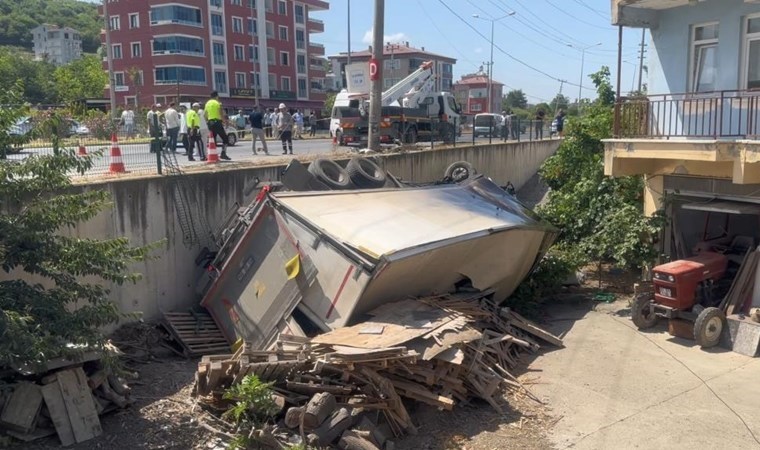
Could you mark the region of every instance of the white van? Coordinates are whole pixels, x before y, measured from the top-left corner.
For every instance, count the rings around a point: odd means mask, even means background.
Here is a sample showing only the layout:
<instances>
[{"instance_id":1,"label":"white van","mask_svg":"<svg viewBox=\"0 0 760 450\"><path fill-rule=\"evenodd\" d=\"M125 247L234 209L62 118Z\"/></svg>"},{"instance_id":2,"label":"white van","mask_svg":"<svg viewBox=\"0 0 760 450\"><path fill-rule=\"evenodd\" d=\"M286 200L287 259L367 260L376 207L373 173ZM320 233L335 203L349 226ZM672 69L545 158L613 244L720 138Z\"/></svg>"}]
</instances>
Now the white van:
<instances>
[{"instance_id":1,"label":"white van","mask_svg":"<svg viewBox=\"0 0 760 450\"><path fill-rule=\"evenodd\" d=\"M473 129L474 139L480 136L491 137L499 137L501 134L501 130L503 126L504 117L499 114L483 113L475 116L473 125L474 125Z\"/></svg>"},{"instance_id":2,"label":"white van","mask_svg":"<svg viewBox=\"0 0 760 450\"><path fill-rule=\"evenodd\" d=\"M331 138L341 135L340 124L342 117L354 117L359 109L363 108L363 103L365 100L363 96L349 93L346 89L344 89L336 95L335 101L331 112L330 131Z\"/></svg>"}]
</instances>

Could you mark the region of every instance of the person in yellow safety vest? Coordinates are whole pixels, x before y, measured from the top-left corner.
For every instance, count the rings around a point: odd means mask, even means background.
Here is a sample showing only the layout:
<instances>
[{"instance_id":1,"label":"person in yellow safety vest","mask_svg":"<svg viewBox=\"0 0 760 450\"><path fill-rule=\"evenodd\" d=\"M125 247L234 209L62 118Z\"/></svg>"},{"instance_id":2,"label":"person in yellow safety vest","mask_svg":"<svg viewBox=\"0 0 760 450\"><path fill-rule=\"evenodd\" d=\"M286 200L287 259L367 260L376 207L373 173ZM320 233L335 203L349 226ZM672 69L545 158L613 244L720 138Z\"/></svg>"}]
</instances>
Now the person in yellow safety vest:
<instances>
[{"instance_id":1,"label":"person in yellow safety vest","mask_svg":"<svg viewBox=\"0 0 760 450\"><path fill-rule=\"evenodd\" d=\"M222 140L222 150L219 158L225 160L230 160L226 153L227 146L229 145L228 136L224 128L223 119L223 114L221 102L218 99L218 92L213 90L210 94L210 99L206 103L204 109L206 116L207 123L213 139L215 139L218 135Z\"/></svg>"},{"instance_id":2,"label":"person in yellow safety vest","mask_svg":"<svg viewBox=\"0 0 760 450\"><path fill-rule=\"evenodd\" d=\"M200 107L200 103L194 103L191 108L186 114L186 120L190 144L187 149L188 161L194 161L193 155L193 151L196 146L198 149L198 154L202 162L206 160L203 143L201 135L201 122L199 113Z\"/></svg>"}]
</instances>

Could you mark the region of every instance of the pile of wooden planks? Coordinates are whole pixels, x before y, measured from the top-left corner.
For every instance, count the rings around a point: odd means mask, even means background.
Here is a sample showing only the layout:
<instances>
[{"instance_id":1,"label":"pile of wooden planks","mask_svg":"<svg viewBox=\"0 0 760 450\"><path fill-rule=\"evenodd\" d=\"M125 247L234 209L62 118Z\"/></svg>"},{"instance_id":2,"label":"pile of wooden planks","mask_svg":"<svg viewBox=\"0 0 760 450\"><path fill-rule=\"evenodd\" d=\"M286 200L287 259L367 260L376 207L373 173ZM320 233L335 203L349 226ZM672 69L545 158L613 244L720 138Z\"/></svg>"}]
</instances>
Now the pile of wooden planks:
<instances>
[{"instance_id":1,"label":"pile of wooden planks","mask_svg":"<svg viewBox=\"0 0 760 450\"><path fill-rule=\"evenodd\" d=\"M760 251L754 250L750 250L746 254L727 294L720 306L727 316L735 314L748 312L749 307L751 303L754 289L757 267L760 260Z\"/></svg>"},{"instance_id":2,"label":"pile of wooden planks","mask_svg":"<svg viewBox=\"0 0 760 450\"><path fill-rule=\"evenodd\" d=\"M249 374L255 374L263 381L274 383L274 389L291 409L304 408L313 396L329 394L335 398L338 405L349 405L353 408L379 413L394 436L417 432L402 399L417 401L445 410L474 397L483 399L500 412L507 413L506 392L511 389L519 389L531 395L510 372L519 362L522 353L536 351L546 344L561 346L562 341L509 309L499 307L489 300L486 293L465 293L406 300L383 305L370 313L370 320L322 334L310 339L285 336L270 350L254 350L244 346L234 354L204 357L199 366L196 379L196 392L204 403L219 407L223 391ZM318 438L319 445L328 445L323 438ZM340 433L328 435L337 439ZM337 414L337 406L330 414Z\"/></svg>"},{"instance_id":3,"label":"pile of wooden planks","mask_svg":"<svg viewBox=\"0 0 760 450\"><path fill-rule=\"evenodd\" d=\"M5 398L0 393L0 404L2 408L0 415L0 427L5 433L23 441L32 441L40 438L57 434L62 445L66 446L86 441L102 434L99 416L114 410L128 406L131 402L130 389L124 381L102 365L97 360L43 372L35 376L27 376L25 381L15 382Z\"/></svg>"}]
</instances>

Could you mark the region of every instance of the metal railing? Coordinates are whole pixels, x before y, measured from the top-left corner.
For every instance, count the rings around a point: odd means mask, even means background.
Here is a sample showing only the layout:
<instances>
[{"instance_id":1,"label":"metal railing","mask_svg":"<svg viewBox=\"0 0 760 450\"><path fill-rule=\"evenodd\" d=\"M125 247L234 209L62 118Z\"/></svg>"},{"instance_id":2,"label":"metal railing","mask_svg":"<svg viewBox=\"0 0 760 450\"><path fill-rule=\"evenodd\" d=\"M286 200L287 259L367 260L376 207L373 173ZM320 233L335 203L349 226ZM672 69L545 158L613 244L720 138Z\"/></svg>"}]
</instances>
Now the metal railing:
<instances>
[{"instance_id":1,"label":"metal railing","mask_svg":"<svg viewBox=\"0 0 760 450\"><path fill-rule=\"evenodd\" d=\"M665 139L678 138L701 139L757 139L760 134L760 91L745 91L736 90L704 93L670 94L623 98L615 104L615 113L614 136L620 138Z\"/></svg>"}]
</instances>

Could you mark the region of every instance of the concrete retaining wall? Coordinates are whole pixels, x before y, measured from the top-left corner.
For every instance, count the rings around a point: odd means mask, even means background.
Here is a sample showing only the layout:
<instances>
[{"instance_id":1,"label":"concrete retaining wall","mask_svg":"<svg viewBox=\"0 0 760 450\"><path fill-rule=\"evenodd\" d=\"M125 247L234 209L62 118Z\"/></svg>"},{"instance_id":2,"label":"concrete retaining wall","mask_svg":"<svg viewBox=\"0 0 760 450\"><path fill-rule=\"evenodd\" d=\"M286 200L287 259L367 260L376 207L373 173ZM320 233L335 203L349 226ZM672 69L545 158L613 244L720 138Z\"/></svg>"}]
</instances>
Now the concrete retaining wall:
<instances>
[{"instance_id":1,"label":"concrete retaining wall","mask_svg":"<svg viewBox=\"0 0 760 450\"><path fill-rule=\"evenodd\" d=\"M113 207L68 233L77 236L95 238L127 237L134 245L142 245L165 240L165 245L155 253L155 259L134 265L134 270L143 274L143 279L135 285L112 286L112 298L124 312L141 311L146 321L159 318L161 312L193 306L198 299L195 293L195 281L199 275L193 262L200 250L197 246L189 248L183 243L182 231L175 208L177 179L172 177L152 177L137 179L126 179L85 185L81 189L107 189L112 195ZM440 180L447 166L453 162L463 160L471 162L476 169L502 185L510 180L517 190L533 176L543 161L557 150L559 140L548 141L471 146L377 157L378 162L393 174L405 180L424 182ZM277 180L283 166L223 168L217 170L184 175L186 185L197 201L198 211L214 229L236 203L242 204L250 199L243 198L243 190L256 176L261 180Z\"/></svg>"}]
</instances>

